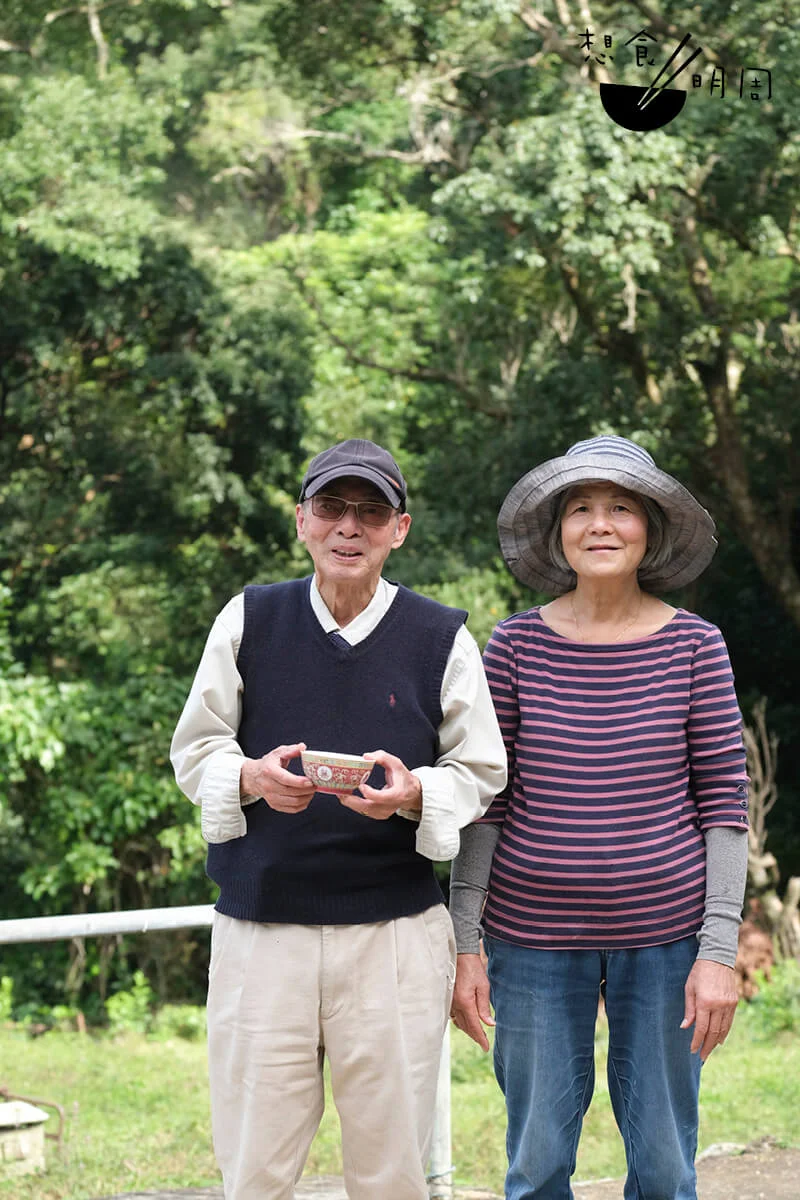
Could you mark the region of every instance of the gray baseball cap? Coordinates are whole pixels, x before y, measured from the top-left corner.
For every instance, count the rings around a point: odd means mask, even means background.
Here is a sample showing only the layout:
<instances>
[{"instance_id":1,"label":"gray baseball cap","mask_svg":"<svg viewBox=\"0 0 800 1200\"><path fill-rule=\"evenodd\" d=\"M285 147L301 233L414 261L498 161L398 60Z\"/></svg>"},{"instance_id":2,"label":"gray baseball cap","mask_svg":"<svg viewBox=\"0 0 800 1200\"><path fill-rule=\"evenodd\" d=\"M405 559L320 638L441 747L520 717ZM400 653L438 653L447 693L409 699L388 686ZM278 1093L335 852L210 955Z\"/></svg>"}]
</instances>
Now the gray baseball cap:
<instances>
[{"instance_id":1,"label":"gray baseball cap","mask_svg":"<svg viewBox=\"0 0 800 1200\"><path fill-rule=\"evenodd\" d=\"M337 444L320 453L311 461L304 475L299 498L300 502L316 494L339 478L353 476L364 479L373 484L380 490L392 506L405 510L407 488L399 466L386 449L367 439L348 439Z\"/></svg>"}]
</instances>

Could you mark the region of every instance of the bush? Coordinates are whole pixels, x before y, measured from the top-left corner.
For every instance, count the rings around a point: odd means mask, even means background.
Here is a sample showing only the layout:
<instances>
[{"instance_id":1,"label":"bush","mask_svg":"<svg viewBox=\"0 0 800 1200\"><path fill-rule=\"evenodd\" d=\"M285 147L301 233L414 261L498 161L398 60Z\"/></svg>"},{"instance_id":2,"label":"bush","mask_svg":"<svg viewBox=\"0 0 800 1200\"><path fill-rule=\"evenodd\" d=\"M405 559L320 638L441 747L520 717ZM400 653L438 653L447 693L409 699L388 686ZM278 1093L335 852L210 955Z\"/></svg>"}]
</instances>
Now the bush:
<instances>
[{"instance_id":1,"label":"bush","mask_svg":"<svg viewBox=\"0 0 800 1200\"><path fill-rule=\"evenodd\" d=\"M46 1006L33 1001L14 1007L14 1023L29 1034L35 1036L52 1031L66 1032L75 1030L79 1025L79 1011L75 1006L61 1005Z\"/></svg>"},{"instance_id":2,"label":"bush","mask_svg":"<svg viewBox=\"0 0 800 1200\"><path fill-rule=\"evenodd\" d=\"M756 1038L767 1040L782 1032L800 1032L800 964L793 958L776 963L769 981L761 970L756 973L758 990L746 1008L746 1018Z\"/></svg>"},{"instance_id":3,"label":"bush","mask_svg":"<svg viewBox=\"0 0 800 1200\"><path fill-rule=\"evenodd\" d=\"M157 1040L167 1040L173 1038L180 1038L190 1041L198 1041L205 1037L206 1029L206 1012L204 1007L190 1005L164 1005L154 1016L149 1035Z\"/></svg>"},{"instance_id":4,"label":"bush","mask_svg":"<svg viewBox=\"0 0 800 1200\"><path fill-rule=\"evenodd\" d=\"M7 976L2 976L0 979L0 1024L10 1020L13 1006L13 980Z\"/></svg>"},{"instance_id":5,"label":"bush","mask_svg":"<svg viewBox=\"0 0 800 1200\"><path fill-rule=\"evenodd\" d=\"M152 990L143 972L135 971L132 989L125 991L119 991L107 1000L106 1005L110 1033L115 1034L128 1032L147 1033L152 1023Z\"/></svg>"}]
</instances>

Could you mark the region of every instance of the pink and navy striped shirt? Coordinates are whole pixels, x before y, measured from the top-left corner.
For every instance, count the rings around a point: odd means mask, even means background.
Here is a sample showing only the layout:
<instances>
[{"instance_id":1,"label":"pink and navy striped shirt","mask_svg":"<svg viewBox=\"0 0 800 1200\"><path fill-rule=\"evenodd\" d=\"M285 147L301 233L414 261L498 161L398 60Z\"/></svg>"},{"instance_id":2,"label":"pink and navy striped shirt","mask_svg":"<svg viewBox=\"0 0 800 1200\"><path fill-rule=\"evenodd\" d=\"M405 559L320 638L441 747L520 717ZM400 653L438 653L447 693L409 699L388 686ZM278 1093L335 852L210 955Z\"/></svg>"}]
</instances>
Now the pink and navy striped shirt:
<instances>
[{"instance_id":1,"label":"pink and navy striped shirt","mask_svg":"<svg viewBox=\"0 0 800 1200\"><path fill-rule=\"evenodd\" d=\"M483 654L485 667L509 757L509 784L482 819L503 825L493 863L483 922L487 934L521 945L551 949L635 947L661 944L696 933L702 924L705 894L705 829L715 825L747 827L747 779L739 709L727 649L718 628L681 608L661 630L639 640L614 645L577 643L549 629L537 608L510 617L498 624Z\"/></svg>"}]
</instances>

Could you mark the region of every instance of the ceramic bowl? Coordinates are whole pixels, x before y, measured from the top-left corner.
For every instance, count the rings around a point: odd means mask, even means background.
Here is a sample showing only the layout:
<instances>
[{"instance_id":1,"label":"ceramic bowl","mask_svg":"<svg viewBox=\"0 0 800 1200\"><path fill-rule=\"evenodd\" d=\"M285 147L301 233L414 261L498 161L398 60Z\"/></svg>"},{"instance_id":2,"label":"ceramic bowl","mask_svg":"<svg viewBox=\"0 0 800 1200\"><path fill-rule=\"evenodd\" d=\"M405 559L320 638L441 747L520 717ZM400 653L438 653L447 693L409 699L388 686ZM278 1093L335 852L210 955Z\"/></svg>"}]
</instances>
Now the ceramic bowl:
<instances>
[{"instance_id":1,"label":"ceramic bowl","mask_svg":"<svg viewBox=\"0 0 800 1200\"><path fill-rule=\"evenodd\" d=\"M317 791L335 794L350 793L366 781L374 765L372 761L360 756L330 752L305 750L300 754L304 773L315 785Z\"/></svg>"}]
</instances>

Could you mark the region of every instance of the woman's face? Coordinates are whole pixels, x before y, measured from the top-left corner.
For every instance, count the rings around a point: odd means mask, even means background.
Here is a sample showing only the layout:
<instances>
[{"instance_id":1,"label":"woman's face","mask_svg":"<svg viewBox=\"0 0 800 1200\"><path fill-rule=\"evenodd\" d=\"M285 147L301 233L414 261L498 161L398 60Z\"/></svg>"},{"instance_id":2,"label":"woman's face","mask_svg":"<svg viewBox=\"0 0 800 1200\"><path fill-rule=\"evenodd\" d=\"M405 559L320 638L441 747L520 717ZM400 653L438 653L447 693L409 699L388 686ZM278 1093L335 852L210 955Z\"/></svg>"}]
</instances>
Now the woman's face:
<instances>
[{"instance_id":1,"label":"woman's face","mask_svg":"<svg viewBox=\"0 0 800 1200\"><path fill-rule=\"evenodd\" d=\"M596 581L616 580L635 574L647 549L647 517L638 496L614 484L597 482L577 485L568 494L561 520L561 535L563 551L568 562L579 578Z\"/></svg>"}]
</instances>

